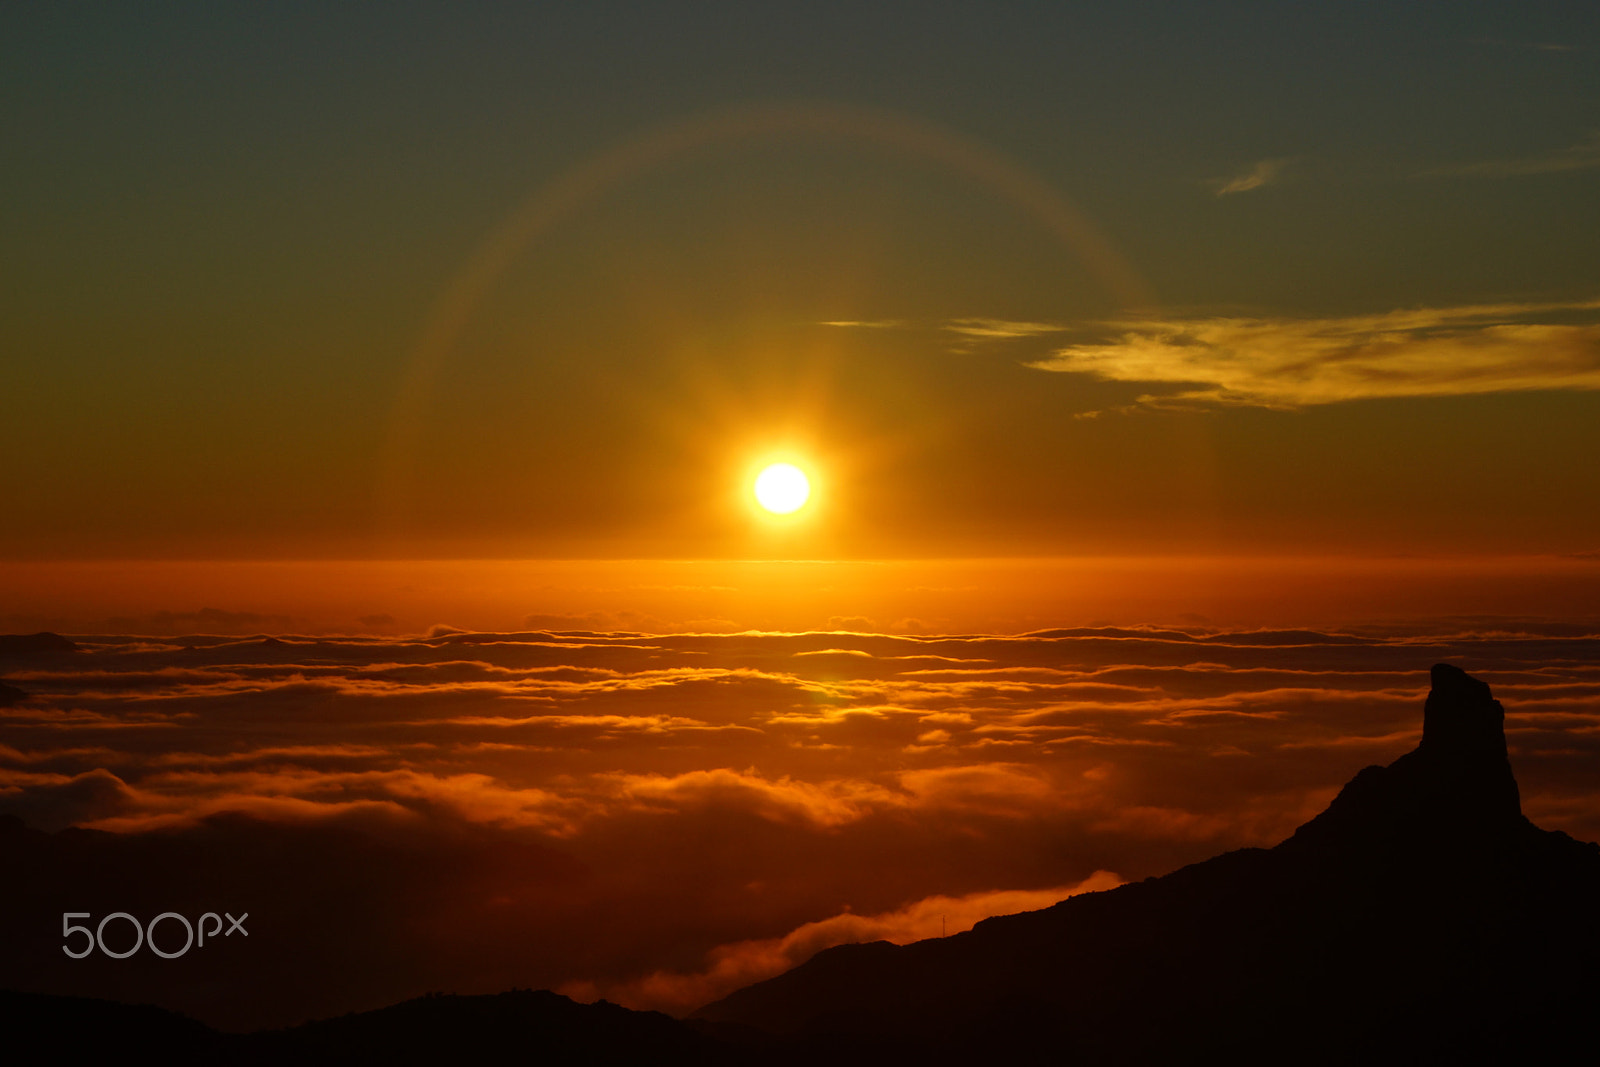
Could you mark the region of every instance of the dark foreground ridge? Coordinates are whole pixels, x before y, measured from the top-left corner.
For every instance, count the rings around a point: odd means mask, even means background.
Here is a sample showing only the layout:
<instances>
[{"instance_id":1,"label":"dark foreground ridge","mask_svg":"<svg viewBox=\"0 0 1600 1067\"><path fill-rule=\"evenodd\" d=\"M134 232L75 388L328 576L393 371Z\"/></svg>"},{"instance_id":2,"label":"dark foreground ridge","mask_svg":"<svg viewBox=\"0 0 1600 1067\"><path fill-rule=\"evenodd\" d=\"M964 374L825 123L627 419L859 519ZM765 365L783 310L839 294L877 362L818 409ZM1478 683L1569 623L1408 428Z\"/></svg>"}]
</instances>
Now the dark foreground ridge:
<instances>
[{"instance_id":1,"label":"dark foreground ridge","mask_svg":"<svg viewBox=\"0 0 1600 1067\"><path fill-rule=\"evenodd\" d=\"M877 1051L920 1045L939 1061L998 1058L1009 1063L1150 1063L1169 1059L1297 1063L1414 1062L1565 1062L1570 1049L1590 1046L1600 981L1600 847L1538 829L1523 816L1503 734L1503 710L1484 683L1444 664L1434 666L1420 745L1387 767L1367 767L1348 783L1327 809L1274 849L1241 849L1142 883L1070 899L1043 911L989 919L963 935L899 947L880 943L833 948L794 970L701 1009L697 1018L755 1027L822 1050Z\"/></svg>"},{"instance_id":2,"label":"dark foreground ridge","mask_svg":"<svg viewBox=\"0 0 1600 1067\"><path fill-rule=\"evenodd\" d=\"M84 998L12 992L0 993L0 1018L7 1051L22 1053L15 1062L33 1064L127 1063L142 1059L169 1065L228 1065L232 1067L353 1067L357 1065L415 1065L431 1067L461 1063L571 1065L659 1064L668 1067L706 1067L747 1062L736 1049L662 1013L633 1011L605 1002L582 1004L550 991L515 990L493 995L467 996L433 994L381 1009L312 1022L288 1029L244 1034L221 1033L178 1014L155 1007Z\"/></svg>"},{"instance_id":3,"label":"dark foreground ridge","mask_svg":"<svg viewBox=\"0 0 1600 1067\"><path fill-rule=\"evenodd\" d=\"M0 1021L13 1047L39 1037L51 1048L110 1053L159 1048L166 1063L429 1063L480 1059L541 1063L999 1063L1003 1064L1581 1062L1592 1047L1600 983L1600 847L1537 828L1523 816L1505 745L1502 709L1486 685L1451 665L1434 666L1420 745L1392 765L1361 770L1323 812L1273 849L1241 849L1151 880L1074 898L1040 911L985 920L968 933L901 946L881 942L832 948L786 974L739 991L683 1021L606 1004L580 1005L552 993L515 992L483 997L437 996L282 1031L227 1036L159 1009L32 994L0 994Z\"/></svg>"}]
</instances>

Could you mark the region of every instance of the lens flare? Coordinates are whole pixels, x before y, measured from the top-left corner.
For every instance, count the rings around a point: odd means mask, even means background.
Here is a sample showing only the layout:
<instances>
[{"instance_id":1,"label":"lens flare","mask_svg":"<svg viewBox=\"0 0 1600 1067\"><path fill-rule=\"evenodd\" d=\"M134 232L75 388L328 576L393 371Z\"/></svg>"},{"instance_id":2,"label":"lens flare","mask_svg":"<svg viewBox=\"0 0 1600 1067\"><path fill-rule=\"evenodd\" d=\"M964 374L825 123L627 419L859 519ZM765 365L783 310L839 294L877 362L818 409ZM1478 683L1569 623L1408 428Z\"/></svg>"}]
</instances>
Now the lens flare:
<instances>
[{"instance_id":1,"label":"lens flare","mask_svg":"<svg viewBox=\"0 0 1600 1067\"><path fill-rule=\"evenodd\" d=\"M791 464L781 463L766 467L756 478L753 487L754 494L759 504L768 511L777 514L789 514L801 508L810 497L810 483L803 471Z\"/></svg>"}]
</instances>

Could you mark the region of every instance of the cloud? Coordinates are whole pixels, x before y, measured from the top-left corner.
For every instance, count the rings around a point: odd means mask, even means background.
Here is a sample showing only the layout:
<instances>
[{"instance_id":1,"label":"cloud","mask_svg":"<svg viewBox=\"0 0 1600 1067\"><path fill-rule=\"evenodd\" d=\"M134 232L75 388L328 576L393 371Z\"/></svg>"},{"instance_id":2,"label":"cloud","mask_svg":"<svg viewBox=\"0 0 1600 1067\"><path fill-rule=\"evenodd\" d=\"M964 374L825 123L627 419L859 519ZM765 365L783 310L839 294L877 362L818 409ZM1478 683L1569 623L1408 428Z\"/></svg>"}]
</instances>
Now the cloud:
<instances>
[{"instance_id":1,"label":"cloud","mask_svg":"<svg viewBox=\"0 0 1600 1067\"><path fill-rule=\"evenodd\" d=\"M1072 327L1058 323L1013 320L985 317L966 317L949 320L932 327L903 321L863 322L838 321L822 324L836 327L908 330L912 329L933 330L950 337L950 351L963 352L978 344L1025 340L1068 332Z\"/></svg>"},{"instance_id":2,"label":"cloud","mask_svg":"<svg viewBox=\"0 0 1600 1067\"><path fill-rule=\"evenodd\" d=\"M1551 53L1567 53L1585 51L1579 46L1563 43L1545 42L1515 41L1497 38L1480 37L1473 39L1473 43L1497 47Z\"/></svg>"},{"instance_id":3,"label":"cloud","mask_svg":"<svg viewBox=\"0 0 1600 1067\"><path fill-rule=\"evenodd\" d=\"M1028 767L1002 763L986 763L932 768L906 772L900 776L902 786L928 808L964 809L994 814L1015 816L1021 812L1037 813L1066 799L1061 788L1049 775Z\"/></svg>"},{"instance_id":4,"label":"cloud","mask_svg":"<svg viewBox=\"0 0 1600 1067\"><path fill-rule=\"evenodd\" d=\"M1251 191L1275 183L1290 160L1286 158L1275 158L1258 161L1246 173L1227 179L1220 179L1213 183L1218 197Z\"/></svg>"},{"instance_id":5,"label":"cloud","mask_svg":"<svg viewBox=\"0 0 1600 1067\"><path fill-rule=\"evenodd\" d=\"M1567 147L1530 156L1496 159L1436 168L1422 172L1418 177L1464 176L1494 177L1519 177L1594 169L1600 166L1600 131L1592 131L1586 137Z\"/></svg>"},{"instance_id":6,"label":"cloud","mask_svg":"<svg viewBox=\"0 0 1600 1067\"><path fill-rule=\"evenodd\" d=\"M57 773L37 773L0 767L0 803L7 812L20 816L38 826L52 830L89 822L127 808L131 799L126 784L109 771L97 769L71 776ZM25 755L20 762L29 762Z\"/></svg>"},{"instance_id":7,"label":"cloud","mask_svg":"<svg viewBox=\"0 0 1600 1067\"><path fill-rule=\"evenodd\" d=\"M1139 397L1138 407L1254 406L1285 409L1371 398L1454 396L1528 390L1588 390L1600 388L1600 323L1593 322L1599 301L1559 305L1512 304L1402 310L1382 314L1316 319L1219 318L1133 321L1110 324L1120 335L1109 341L1069 345L1029 365L1043 370L1086 374L1101 380L1165 385L1167 389Z\"/></svg>"},{"instance_id":8,"label":"cloud","mask_svg":"<svg viewBox=\"0 0 1600 1067\"><path fill-rule=\"evenodd\" d=\"M915 636L865 632L582 634L440 632L432 638L81 639L82 651L7 674L32 697L0 712L0 807L35 829L0 819L0 850L19 857L0 884L2 986L152 1000L228 1026L274 1025L386 1003L433 989L559 988L679 1011L842 940L923 938L1004 911L1041 906L1106 870L1137 880L1230 848L1281 841L1361 766L1390 761L1415 744L1428 664L1449 659L1484 677L1507 706L1511 753L1529 812L1581 838L1600 836L1600 636L1582 626L1484 619L1346 633L1083 627L1015 635ZM236 901L267 934L203 975L73 967L34 916L73 906L139 914L217 910Z\"/></svg>"},{"instance_id":9,"label":"cloud","mask_svg":"<svg viewBox=\"0 0 1600 1067\"><path fill-rule=\"evenodd\" d=\"M611 796L650 811L702 810L716 806L731 808L774 822L789 822L829 829L861 819L872 807L896 804L890 790L861 779L840 778L811 783L784 777L772 782L753 770L742 772L722 768L667 777L659 775L618 775L611 778Z\"/></svg>"},{"instance_id":10,"label":"cloud","mask_svg":"<svg viewBox=\"0 0 1600 1067\"><path fill-rule=\"evenodd\" d=\"M900 944L963 933L987 918L1046 908L1077 894L1109 890L1124 883L1115 873L1098 870L1078 884L1034 890L1004 890L980 892L958 897L930 896L889 912L863 916L848 912L802 925L782 937L720 945L708 954L708 968L693 974L659 971L629 983L604 987L592 982L574 983L561 992L590 1001L602 996L636 1009L684 1014L744 986L771 978L803 963L819 952L838 945L882 941Z\"/></svg>"},{"instance_id":11,"label":"cloud","mask_svg":"<svg viewBox=\"0 0 1600 1067\"><path fill-rule=\"evenodd\" d=\"M985 339L1006 339L1030 337L1062 332L1066 328L1057 324L1013 321L987 318L969 318L950 321L943 326L945 330L970 338Z\"/></svg>"}]
</instances>

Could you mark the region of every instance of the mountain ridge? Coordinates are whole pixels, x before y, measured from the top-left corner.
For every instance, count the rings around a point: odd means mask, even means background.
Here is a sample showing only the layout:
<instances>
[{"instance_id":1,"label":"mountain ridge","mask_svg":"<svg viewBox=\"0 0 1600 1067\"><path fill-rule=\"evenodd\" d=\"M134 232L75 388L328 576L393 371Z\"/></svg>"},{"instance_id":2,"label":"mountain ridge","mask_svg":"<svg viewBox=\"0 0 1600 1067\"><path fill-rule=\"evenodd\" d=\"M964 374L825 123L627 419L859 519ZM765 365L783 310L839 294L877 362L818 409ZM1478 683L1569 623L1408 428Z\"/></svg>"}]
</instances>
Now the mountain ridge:
<instances>
[{"instance_id":1,"label":"mountain ridge","mask_svg":"<svg viewBox=\"0 0 1600 1067\"><path fill-rule=\"evenodd\" d=\"M1504 712L1487 685L1448 663L1434 666L1421 743L1386 767L1367 767L1348 782L1328 808L1272 849L1240 849L1137 883L1069 899L1040 911L988 919L962 935L907 945L844 946L825 951L798 968L699 1009L692 1018L755 1028L821 1050L913 1047L931 1063L1003 1054L1007 1062L1153 1062L1172 1055L1225 1055L1243 1061L1366 1062L1530 1053L1574 1036L1571 1011L1600 990L1592 960L1600 959L1600 926L1589 903L1600 898L1600 847L1535 827L1523 814L1504 739ZM1322 1034L1312 1049L1301 1035Z\"/></svg>"}]
</instances>

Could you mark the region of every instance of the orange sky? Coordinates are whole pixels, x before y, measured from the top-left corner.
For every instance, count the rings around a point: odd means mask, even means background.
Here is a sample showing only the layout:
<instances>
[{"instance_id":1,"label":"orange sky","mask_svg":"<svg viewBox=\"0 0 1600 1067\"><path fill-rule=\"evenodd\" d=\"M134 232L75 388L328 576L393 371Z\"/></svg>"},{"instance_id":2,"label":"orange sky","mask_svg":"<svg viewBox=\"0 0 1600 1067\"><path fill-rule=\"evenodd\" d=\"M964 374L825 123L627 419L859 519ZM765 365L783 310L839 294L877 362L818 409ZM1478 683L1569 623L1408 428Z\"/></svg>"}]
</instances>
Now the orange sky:
<instances>
[{"instance_id":1,"label":"orange sky","mask_svg":"<svg viewBox=\"0 0 1600 1067\"><path fill-rule=\"evenodd\" d=\"M1186 626L1327 626L1502 617L1593 622L1600 599L1600 561L1579 557L1295 558L1117 557L1068 559L739 562L734 561L178 562L144 561L0 563L8 600L0 625L13 631L173 633L422 633L435 626L506 631L537 629L641 630L650 632L837 629L907 633L1020 632L1058 626L1152 624Z\"/></svg>"},{"instance_id":2,"label":"orange sky","mask_svg":"<svg viewBox=\"0 0 1600 1067\"><path fill-rule=\"evenodd\" d=\"M1595 233L1592 23L1572 15L1410 11L1225 14L1163 4L1160 19L1112 8L921 16L915 48L892 17L757 5L736 16L570 13L459 11L448 33L409 6L384 35L289 4L234 34L231 15L80 23L41 10L6 34L4 110L19 117L3 175L14 202L4 240L5 288L0 559L890 559L1124 556L1557 555L1595 551L1600 515L1600 303ZM807 517L777 535L745 506L752 469L775 457L801 462L818 483Z\"/></svg>"}]
</instances>

